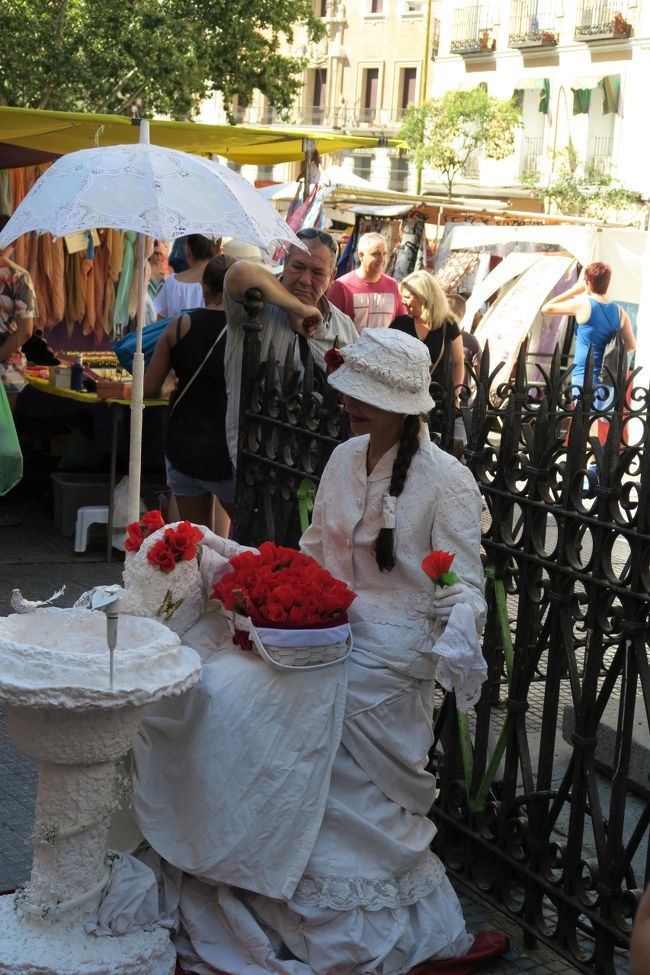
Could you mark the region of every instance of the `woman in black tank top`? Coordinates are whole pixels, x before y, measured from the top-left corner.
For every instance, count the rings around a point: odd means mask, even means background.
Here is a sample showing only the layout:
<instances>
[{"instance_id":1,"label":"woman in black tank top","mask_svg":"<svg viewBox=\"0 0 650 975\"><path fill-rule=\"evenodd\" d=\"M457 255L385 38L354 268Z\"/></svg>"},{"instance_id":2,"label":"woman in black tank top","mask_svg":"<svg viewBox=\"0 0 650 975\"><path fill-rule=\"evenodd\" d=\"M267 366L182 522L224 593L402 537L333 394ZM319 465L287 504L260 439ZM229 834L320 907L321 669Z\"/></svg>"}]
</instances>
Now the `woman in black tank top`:
<instances>
[{"instance_id":1,"label":"woman in black tank top","mask_svg":"<svg viewBox=\"0 0 650 975\"><path fill-rule=\"evenodd\" d=\"M166 444L166 459L168 480L178 506L180 518L210 527L225 538L229 536L234 487L225 434L226 396L224 361L226 319L222 300L224 275L227 268L225 259L221 256L209 260L202 277L205 307L189 311L170 322L159 339L144 379L144 397L157 397L171 369L176 374L177 385L170 400L170 411Z\"/></svg>"}]
</instances>

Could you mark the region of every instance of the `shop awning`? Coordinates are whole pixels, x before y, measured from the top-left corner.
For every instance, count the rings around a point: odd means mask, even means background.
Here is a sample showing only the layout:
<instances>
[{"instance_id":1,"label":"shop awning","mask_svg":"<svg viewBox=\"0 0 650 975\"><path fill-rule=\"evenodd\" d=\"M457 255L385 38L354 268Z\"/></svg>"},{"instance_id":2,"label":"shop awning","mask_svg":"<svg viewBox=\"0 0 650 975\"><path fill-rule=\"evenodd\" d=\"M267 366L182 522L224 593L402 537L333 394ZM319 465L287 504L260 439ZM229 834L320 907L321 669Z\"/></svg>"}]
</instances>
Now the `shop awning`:
<instances>
[{"instance_id":1,"label":"shop awning","mask_svg":"<svg viewBox=\"0 0 650 975\"><path fill-rule=\"evenodd\" d=\"M573 114L588 114L590 106L591 93L595 88L600 88L603 94L603 115L618 111L620 98L621 76L615 75L597 76L581 76L576 78L571 88L573 95Z\"/></svg>"},{"instance_id":2,"label":"shop awning","mask_svg":"<svg viewBox=\"0 0 650 975\"><path fill-rule=\"evenodd\" d=\"M155 144L201 155L217 154L242 164L265 165L304 159L302 143L305 138L313 139L320 155L358 148L401 147L401 140L362 136L350 136L313 129L256 127L240 125L211 125L195 122L160 121L150 119L150 140ZM0 107L0 168L29 164L34 158L19 163L15 150L8 152L4 163L1 150L3 145L38 151L50 159L69 152L97 146L134 143L138 141L139 129L130 118L119 116Z\"/></svg>"},{"instance_id":3,"label":"shop awning","mask_svg":"<svg viewBox=\"0 0 650 975\"><path fill-rule=\"evenodd\" d=\"M514 94L516 98L518 93L533 90L539 92L539 96L538 111L548 114L550 103L550 79L542 77L526 77L518 80L514 87Z\"/></svg>"}]
</instances>

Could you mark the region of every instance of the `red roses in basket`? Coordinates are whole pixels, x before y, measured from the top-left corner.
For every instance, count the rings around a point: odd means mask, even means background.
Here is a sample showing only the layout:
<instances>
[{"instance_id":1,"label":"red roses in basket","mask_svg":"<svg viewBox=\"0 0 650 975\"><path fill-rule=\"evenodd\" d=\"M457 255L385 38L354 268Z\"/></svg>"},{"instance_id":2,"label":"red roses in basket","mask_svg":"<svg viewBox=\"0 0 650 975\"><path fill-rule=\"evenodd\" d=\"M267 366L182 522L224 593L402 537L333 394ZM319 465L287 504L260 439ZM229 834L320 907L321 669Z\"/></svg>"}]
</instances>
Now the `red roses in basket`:
<instances>
[{"instance_id":1,"label":"red roses in basket","mask_svg":"<svg viewBox=\"0 0 650 975\"><path fill-rule=\"evenodd\" d=\"M220 600L225 609L249 617L257 624L267 623L298 627L326 626L347 621L346 612L356 595L343 583L336 579L313 559L293 549L277 546L271 542L264 542L258 552L245 552L232 558L230 562L232 569L214 587L212 597Z\"/></svg>"}]
</instances>

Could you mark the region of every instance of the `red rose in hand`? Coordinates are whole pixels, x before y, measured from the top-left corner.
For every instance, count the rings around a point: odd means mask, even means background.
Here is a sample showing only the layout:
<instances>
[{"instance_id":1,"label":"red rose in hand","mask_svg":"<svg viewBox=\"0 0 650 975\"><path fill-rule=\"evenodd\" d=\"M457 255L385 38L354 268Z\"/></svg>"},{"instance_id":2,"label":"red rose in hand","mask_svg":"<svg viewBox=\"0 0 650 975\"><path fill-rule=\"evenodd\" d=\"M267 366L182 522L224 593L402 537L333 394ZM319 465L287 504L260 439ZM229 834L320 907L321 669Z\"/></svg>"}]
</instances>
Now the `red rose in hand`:
<instances>
[{"instance_id":1,"label":"red rose in hand","mask_svg":"<svg viewBox=\"0 0 650 975\"><path fill-rule=\"evenodd\" d=\"M138 552L144 540L144 534L141 526L138 522L134 522L126 527L127 537L124 544L125 549L130 552Z\"/></svg>"},{"instance_id":2,"label":"red rose in hand","mask_svg":"<svg viewBox=\"0 0 650 975\"><path fill-rule=\"evenodd\" d=\"M141 526L146 530L146 534L150 535L165 525L164 520L160 511L156 509L144 513L140 521Z\"/></svg>"},{"instance_id":3,"label":"red rose in hand","mask_svg":"<svg viewBox=\"0 0 650 975\"><path fill-rule=\"evenodd\" d=\"M328 375L337 370L345 361L342 354L338 348L332 347L327 350L324 355L324 359L326 366L326 370Z\"/></svg>"},{"instance_id":4,"label":"red rose in hand","mask_svg":"<svg viewBox=\"0 0 650 975\"><path fill-rule=\"evenodd\" d=\"M169 529L165 534L166 542L177 557L179 561L188 561L194 558L197 553L197 544L203 539L203 533L192 525L189 521L184 521L179 524L176 529Z\"/></svg>"},{"instance_id":5,"label":"red rose in hand","mask_svg":"<svg viewBox=\"0 0 650 975\"><path fill-rule=\"evenodd\" d=\"M174 568L176 564L176 559L173 552L165 540L159 540L151 547L147 553L147 559L150 563L158 568L165 573L170 573Z\"/></svg>"},{"instance_id":6,"label":"red rose in hand","mask_svg":"<svg viewBox=\"0 0 650 975\"><path fill-rule=\"evenodd\" d=\"M434 584L443 586L448 585L452 585L457 582L458 578L455 572L451 571L451 566L455 557L455 553L451 553L441 550L433 550L425 558L422 562L422 568L426 575L432 580Z\"/></svg>"}]
</instances>

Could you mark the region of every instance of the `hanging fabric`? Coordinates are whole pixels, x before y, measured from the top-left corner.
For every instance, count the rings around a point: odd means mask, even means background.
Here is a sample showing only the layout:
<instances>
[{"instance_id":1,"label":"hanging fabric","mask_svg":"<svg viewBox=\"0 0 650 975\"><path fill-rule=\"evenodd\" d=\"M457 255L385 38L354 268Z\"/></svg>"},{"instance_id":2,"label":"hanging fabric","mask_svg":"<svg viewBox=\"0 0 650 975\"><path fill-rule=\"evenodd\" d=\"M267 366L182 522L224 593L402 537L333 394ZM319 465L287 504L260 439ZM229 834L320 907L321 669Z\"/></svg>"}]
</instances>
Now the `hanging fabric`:
<instances>
[{"instance_id":1,"label":"hanging fabric","mask_svg":"<svg viewBox=\"0 0 650 975\"><path fill-rule=\"evenodd\" d=\"M123 328L127 326L129 321L128 304L131 285L135 264L135 242L138 235L132 231L127 231L124 235L124 241L122 265L117 288L113 318L114 334L120 335Z\"/></svg>"},{"instance_id":2,"label":"hanging fabric","mask_svg":"<svg viewBox=\"0 0 650 975\"><path fill-rule=\"evenodd\" d=\"M603 114L618 113L620 100L621 79L621 75L607 75L598 81L598 86L601 90L603 95Z\"/></svg>"}]
</instances>

